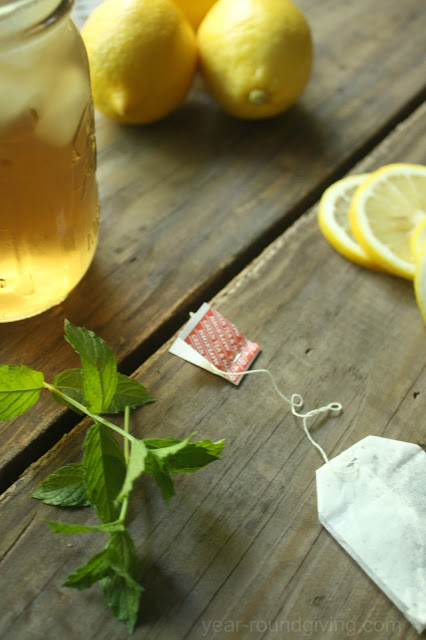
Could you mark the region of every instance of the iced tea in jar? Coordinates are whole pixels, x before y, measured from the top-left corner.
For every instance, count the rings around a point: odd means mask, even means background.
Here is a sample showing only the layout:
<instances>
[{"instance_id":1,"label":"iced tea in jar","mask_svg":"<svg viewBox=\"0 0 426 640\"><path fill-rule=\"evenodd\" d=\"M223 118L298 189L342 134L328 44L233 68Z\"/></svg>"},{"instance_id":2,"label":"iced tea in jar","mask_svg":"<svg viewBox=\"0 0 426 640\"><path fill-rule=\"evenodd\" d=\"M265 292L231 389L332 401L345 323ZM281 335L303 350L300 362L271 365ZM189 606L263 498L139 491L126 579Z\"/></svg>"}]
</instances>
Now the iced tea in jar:
<instances>
[{"instance_id":1,"label":"iced tea in jar","mask_svg":"<svg viewBox=\"0 0 426 640\"><path fill-rule=\"evenodd\" d=\"M94 122L87 57L80 34L70 16L73 0L0 0L0 322L7 322L33 316L61 302L80 280L88 268L95 251L98 232L98 204L95 174L95 155Z\"/></svg>"}]
</instances>

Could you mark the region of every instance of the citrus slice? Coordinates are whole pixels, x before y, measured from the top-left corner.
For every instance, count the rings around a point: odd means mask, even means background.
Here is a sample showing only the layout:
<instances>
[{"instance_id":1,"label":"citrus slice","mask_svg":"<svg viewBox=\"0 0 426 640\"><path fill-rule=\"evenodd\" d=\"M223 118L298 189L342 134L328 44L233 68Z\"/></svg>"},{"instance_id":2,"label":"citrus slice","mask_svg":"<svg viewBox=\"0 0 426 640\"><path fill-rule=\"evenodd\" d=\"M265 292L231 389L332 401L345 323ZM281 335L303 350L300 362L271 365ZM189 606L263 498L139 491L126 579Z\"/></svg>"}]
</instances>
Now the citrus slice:
<instances>
[{"instance_id":1,"label":"citrus slice","mask_svg":"<svg viewBox=\"0 0 426 640\"><path fill-rule=\"evenodd\" d=\"M415 272L415 261L411 249L411 237L415 228L423 219L426 214L426 166L400 163L385 166L371 174L356 190L350 208L350 224L356 240L373 261L389 272L413 280Z\"/></svg>"},{"instance_id":2,"label":"citrus slice","mask_svg":"<svg viewBox=\"0 0 426 640\"><path fill-rule=\"evenodd\" d=\"M424 243L422 251L416 255L416 266L414 280L414 287L417 304L422 314L424 321L426 325L426 246Z\"/></svg>"},{"instance_id":3,"label":"citrus slice","mask_svg":"<svg viewBox=\"0 0 426 640\"><path fill-rule=\"evenodd\" d=\"M414 231L411 238L411 250L415 260L419 257L426 242L426 216L417 226Z\"/></svg>"},{"instance_id":4,"label":"citrus slice","mask_svg":"<svg viewBox=\"0 0 426 640\"><path fill-rule=\"evenodd\" d=\"M352 198L355 191L360 184L365 181L369 174L362 174L348 176L336 182L326 189L321 198L318 211L318 220L320 228L324 236L334 248L338 252L345 257L358 264L370 268L374 268L373 262L366 252L362 249L356 241L351 231L349 220L349 211Z\"/></svg>"}]
</instances>

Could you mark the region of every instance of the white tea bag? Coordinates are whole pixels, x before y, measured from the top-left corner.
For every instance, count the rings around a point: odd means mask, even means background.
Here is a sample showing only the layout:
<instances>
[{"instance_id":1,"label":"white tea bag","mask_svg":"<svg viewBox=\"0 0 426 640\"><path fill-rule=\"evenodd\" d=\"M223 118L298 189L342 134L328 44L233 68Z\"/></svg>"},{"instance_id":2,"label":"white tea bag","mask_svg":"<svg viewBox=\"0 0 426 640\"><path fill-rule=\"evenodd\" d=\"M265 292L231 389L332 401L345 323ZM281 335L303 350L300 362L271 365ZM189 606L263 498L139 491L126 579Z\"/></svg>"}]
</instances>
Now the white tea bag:
<instances>
[{"instance_id":1,"label":"white tea bag","mask_svg":"<svg viewBox=\"0 0 426 640\"><path fill-rule=\"evenodd\" d=\"M316 475L319 520L323 525L402 612L420 634L426 627L426 453L417 445L369 435L317 470Z\"/></svg>"},{"instance_id":2,"label":"white tea bag","mask_svg":"<svg viewBox=\"0 0 426 640\"><path fill-rule=\"evenodd\" d=\"M207 304L203 304L180 333L170 348L170 352L237 385L245 375L264 373L268 375L277 394L290 405L292 414L300 419L302 427L311 444L316 447L326 463L316 473L319 520L323 525L403 613L420 634L426 627L426 454L418 445L373 436L367 437L330 461L321 446L313 439L308 427L308 420L322 413L339 416L343 406L336 402L302 413L303 399L297 392L288 397L281 392L272 374L266 369L248 370L261 349L258 345L250 341L229 321Z\"/></svg>"}]
</instances>

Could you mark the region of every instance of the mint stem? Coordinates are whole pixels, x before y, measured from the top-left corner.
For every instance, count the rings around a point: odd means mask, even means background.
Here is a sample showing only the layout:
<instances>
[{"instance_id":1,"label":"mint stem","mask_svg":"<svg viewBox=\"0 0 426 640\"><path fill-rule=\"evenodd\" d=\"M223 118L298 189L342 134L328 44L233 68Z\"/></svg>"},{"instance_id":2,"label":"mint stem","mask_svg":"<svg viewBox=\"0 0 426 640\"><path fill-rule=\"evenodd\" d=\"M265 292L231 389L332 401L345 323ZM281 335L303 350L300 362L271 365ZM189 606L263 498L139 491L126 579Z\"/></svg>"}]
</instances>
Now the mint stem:
<instances>
[{"instance_id":1,"label":"mint stem","mask_svg":"<svg viewBox=\"0 0 426 640\"><path fill-rule=\"evenodd\" d=\"M130 407L126 405L124 412L124 429L127 434L131 433L130 432ZM126 438L124 441L124 455L126 464L128 464L129 460L129 440Z\"/></svg>"},{"instance_id":2,"label":"mint stem","mask_svg":"<svg viewBox=\"0 0 426 640\"><path fill-rule=\"evenodd\" d=\"M80 403L61 391L56 387L44 381L42 386L47 389L51 392L59 395L66 400L68 404L70 404L80 411L84 413L91 418L96 422L104 425L110 428L118 433L124 437L126 443L126 439L131 441L135 441L135 438L127 431L122 429L116 425L96 414L92 414L85 406Z\"/></svg>"},{"instance_id":3,"label":"mint stem","mask_svg":"<svg viewBox=\"0 0 426 640\"><path fill-rule=\"evenodd\" d=\"M124 524L127 513L127 510L129 502L129 495L127 494L123 497L119 520ZM130 421L130 407L126 406L124 413L124 429L125 433L129 435ZM129 442L128 438L124 438L124 456L126 464L127 465L129 461Z\"/></svg>"}]
</instances>

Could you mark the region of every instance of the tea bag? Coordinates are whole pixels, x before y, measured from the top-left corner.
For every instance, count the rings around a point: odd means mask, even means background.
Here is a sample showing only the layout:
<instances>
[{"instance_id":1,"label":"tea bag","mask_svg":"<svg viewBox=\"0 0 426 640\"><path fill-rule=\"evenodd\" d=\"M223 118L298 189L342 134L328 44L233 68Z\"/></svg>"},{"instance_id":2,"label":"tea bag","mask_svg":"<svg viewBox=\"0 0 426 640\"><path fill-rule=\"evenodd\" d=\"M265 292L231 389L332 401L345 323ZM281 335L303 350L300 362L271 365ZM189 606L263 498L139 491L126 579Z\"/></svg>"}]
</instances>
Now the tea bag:
<instances>
[{"instance_id":1,"label":"tea bag","mask_svg":"<svg viewBox=\"0 0 426 640\"><path fill-rule=\"evenodd\" d=\"M233 383L238 385L242 379L240 374L249 368L260 351L259 345L247 339L234 324L205 302L189 321L173 343L169 350L169 352L215 374L224 377Z\"/></svg>"},{"instance_id":2,"label":"tea bag","mask_svg":"<svg viewBox=\"0 0 426 640\"><path fill-rule=\"evenodd\" d=\"M236 384L246 375L263 373L268 375L277 394L290 405L292 414L298 418L308 440L319 451L325 463L316 473L319 520L323 525L403 613L420 634L426 627L426 453L417 445L369 435L330 461L322 448L313 438L308 427L308 421L321 413L339 415L342 409L341 403L336 402L302 413L303 399L297 392L288 397L281 392L271 372L266 369L247 370L261 348L249 341L226 319L205 303L191 319L170 348L170 352Z\"/></svg>"},{"instance_id":3,"label":"tea bag","mask_svg":"<svg viewBox=\"0 0 426 640\"><path fill-rule=\"evenodd\" d=\"M420 634L426 627L426 453L417 445L369 435L318 469L316 473L318 508L319 519L322 524L402 612Z\"/></svg>"}]
</instances>

